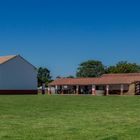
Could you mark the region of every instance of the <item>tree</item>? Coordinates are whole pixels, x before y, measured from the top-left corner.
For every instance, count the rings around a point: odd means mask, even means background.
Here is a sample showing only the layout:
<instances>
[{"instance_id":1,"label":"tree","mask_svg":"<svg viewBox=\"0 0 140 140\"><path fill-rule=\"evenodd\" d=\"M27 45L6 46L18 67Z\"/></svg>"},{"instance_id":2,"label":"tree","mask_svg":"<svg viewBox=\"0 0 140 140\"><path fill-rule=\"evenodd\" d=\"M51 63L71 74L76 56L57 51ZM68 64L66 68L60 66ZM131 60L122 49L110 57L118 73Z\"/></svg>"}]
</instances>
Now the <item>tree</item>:
<instances>
[{"instance_id":1,"label":"tree","mask_svg":"<svg viewBox=\"0 0 140 140\"><path fill-rule=\"evenodd\" d=\"M105 67L102 63L101 61L91 60L89 60L80 64L77 70L76 76L79 77L98 77L105 73Z\"/></svg>"},{"instance_id":2,"label":"tree","mask_svg":"<svg viewBox=\"0 0 140 140\"><path fill-rule=\"evenodd\" d=\"M76 78L72 75L70 75L65 77L59 76L57 76L56 79L65 78Z\"/></svg>"},{"instance_id":3,"label":"tree","mask_svg":"<svg viewBox=\"0 0 140 140\"><path fill-rule=\"evenodd\" d=\"M140 65L139 65L135 63L129 63L126 61L122 61L118 62L115 66L112 66L108 67L106 73L135 73L140 72Z\"/></svg>"},{"instance_id":4,"label":"tree","mask_svg":"<svg viewBox=\"0 0 140 140\"><path fill-rule=\"evenodd\" d=\"M72 75L70 75L65 78L74 78L74 76Z\"/></svg>"},{"instance_id":5,"label":"tree","mask_svg":"<svg viewBox=\"0 0 140 140\"><path fill-rule=\"evenodd\" d=\"M57 76L56 79L58 79L63 78L61 76Z\"/></svg>"},{"instance_id":6,"label":"tree","mask_svg":"<svg viewBox=\"0 0 140 140\"><path fill-rule=\"evenodd\" d=\"M38 86L40 86L44 83L45 83L47 87L48 83L52 81L50 74L50 71L46 68L39 67L38 70L38 76L37 74L38 80Z\"/></svg>"}]
</instances>

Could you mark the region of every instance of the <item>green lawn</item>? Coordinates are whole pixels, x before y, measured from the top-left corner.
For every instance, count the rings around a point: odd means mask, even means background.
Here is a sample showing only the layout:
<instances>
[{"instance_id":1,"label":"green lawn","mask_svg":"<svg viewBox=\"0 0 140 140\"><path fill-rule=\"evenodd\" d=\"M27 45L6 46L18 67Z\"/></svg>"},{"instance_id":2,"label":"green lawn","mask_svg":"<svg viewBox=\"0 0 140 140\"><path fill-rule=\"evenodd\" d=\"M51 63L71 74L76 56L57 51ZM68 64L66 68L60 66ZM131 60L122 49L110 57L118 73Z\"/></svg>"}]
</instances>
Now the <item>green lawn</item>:
<instances>
[{"instance_id":1,"label":"green lawn","mask_svg":"<svg viewBox=\"0 0 140 140\"><path fill-rule=\"evenodd\" d=\"M45 95L25 96L16 96L0 96L0 140L140 140L140 97L137 96L133 97L125 97L113 96L105 97L83 96L63 96L59 95L49 96Z\"/></svg>"}]
</instances>

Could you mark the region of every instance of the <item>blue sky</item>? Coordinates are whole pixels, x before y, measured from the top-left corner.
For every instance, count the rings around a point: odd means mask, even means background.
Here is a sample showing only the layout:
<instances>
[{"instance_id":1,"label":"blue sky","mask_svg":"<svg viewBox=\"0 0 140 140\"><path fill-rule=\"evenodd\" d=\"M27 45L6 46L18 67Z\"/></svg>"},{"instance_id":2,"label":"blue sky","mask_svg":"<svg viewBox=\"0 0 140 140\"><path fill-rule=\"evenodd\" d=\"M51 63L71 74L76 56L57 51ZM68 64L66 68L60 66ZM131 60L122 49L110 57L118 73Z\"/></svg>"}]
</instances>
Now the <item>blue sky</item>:
<instances>
[{"instance_id":1,"label":"blue sky","mask_svg":"<svg viewBox=\"0 0 140 140\"><path fill-rule=\"evenodd\" d=\"M126 60L131 62L135 62L140 64L140 7L139 9L140 2L133 0L20 0L5 0L0 2L0 55L20 54L27 59L36 66L41 66L48 67L51 71L54 77L58 75L63 76L74 75L77 67L83 61L91 59L100 60L106 65L112 65L121 60Z\"/></svg>"}]
</instances>

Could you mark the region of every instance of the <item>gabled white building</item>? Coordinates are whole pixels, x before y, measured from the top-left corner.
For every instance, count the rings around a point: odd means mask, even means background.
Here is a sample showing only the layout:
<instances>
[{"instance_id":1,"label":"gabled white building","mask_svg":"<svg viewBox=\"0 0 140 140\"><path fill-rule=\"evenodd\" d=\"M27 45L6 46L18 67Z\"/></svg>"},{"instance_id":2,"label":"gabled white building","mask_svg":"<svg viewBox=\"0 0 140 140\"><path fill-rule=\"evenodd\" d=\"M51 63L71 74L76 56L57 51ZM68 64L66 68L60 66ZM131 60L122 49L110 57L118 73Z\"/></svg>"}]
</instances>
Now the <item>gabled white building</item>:
<instances>
[{"instance_id":1,"label":"gabled white building","mask_svg":"<svg viewBox=\"0 0 140 140\"><path fill-rule=\"evenodd\" d=\"M14 55L10 56L6 56L0 57L0 94L37 94L37 71L35 67L19 55Z\"/></svg>"}]
</instances>

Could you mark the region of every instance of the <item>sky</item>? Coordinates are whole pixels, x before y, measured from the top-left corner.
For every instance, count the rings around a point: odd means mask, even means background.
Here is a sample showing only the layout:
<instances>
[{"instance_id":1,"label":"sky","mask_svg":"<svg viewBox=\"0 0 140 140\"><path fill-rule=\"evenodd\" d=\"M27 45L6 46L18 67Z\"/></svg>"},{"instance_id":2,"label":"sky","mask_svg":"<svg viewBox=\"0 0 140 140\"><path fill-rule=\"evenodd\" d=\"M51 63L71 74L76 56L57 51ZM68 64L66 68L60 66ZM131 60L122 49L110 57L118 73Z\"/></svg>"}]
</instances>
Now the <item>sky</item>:
<instances>
[{"instance_id":1,"label":"sky","mask_svg":"<svg viewBox=\"0 0 140 140\"><path fill-rule=\"evenodd\" d=\"M76 70L79 64L84 61L89 60L99 60L103 62L105 66L113 65L119 61L124 60L131 62L135 62L140 64L140 1L136 0L19 0L0 0L0 56L7 55L19 54L25 58L37 67L41 66L46 67L50 70L53 77L60 76L64 76L75 75Z\"/></svg>"}]
</instances>

